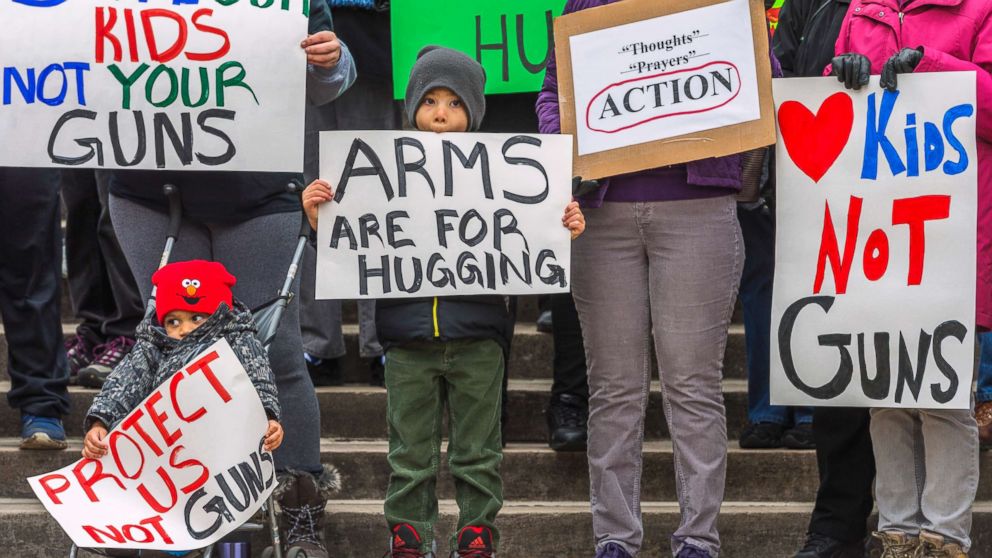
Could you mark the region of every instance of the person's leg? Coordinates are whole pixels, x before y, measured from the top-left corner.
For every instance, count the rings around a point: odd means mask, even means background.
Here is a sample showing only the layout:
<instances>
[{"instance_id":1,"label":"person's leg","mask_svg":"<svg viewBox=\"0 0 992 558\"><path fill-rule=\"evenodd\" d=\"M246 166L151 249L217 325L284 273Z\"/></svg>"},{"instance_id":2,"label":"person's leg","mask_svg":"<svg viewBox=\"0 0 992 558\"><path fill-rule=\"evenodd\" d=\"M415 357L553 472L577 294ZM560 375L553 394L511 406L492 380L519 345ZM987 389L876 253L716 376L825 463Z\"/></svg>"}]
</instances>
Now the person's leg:
<instances>
[{"instance_id":1,"label":"person's leg","mask_svg":"<svg viewBox=\"0 0 992 558\"><path fill-rule=\"evenodd\" d=\"M684 545L692 545L714 557L719 554L720 542L717 530L717 517L723 500L727 453L727 432L722 387L722 366L728 330L744 258L744 250L736 214L736 202L732 196L717 198L644 204L639 220L646 238L649 262L649 292L652 322L665 412L674 448L676 487L682 516L680 525L672 537L672 551L677 554Z\"/></svg>"},{"instance_id":2,"label":"person's leg","mask_svg":"<svg viewBox=\"0 0 992 558\"><path fill-rule=\"evenodd\" d=\"M597 548L615 542L633 556L641 549L643 535L640 500L644 416L648 399L651 362L647 260L635 216L635 204L605 203L600 209L586 209L587 231L573 243L572 256L573 296L581 323L587 363L589 388L588 453L593 530Z\"/></svg>"},{"instance_id":3,"label":"person's leg","mask_svg":"<svg viewBox=\"0 0 992 558\"><path fill-rule=\"evenodd\" d=\"M421 342L389 349L386 354L385 378L387 389L387 421L389 429L389 451L387 458L392 471L384 503L385 517L390 529L403 524L411 524L421 536L421 551L430 551L434 538L434 527L438 513L436 490L437 475L440 464L440 454L443 402L443 386L441 377L444 364L444 343Z\"/></svg>"},{"instance_id":4,"label":"person's leg","mask_svg":"<svg viewBox=\"0 0 992 558\"><path fill-rule=\"evenodd\" d=\"M924 442L919 411L912 409L885 408L871 410L870 428L877 471L875 485L876 502L879 516L878 531L893 531L918 536L921 527L926 520L921 506L924 489L928 480L924 457Z\"/></svg>"},{"instance_id":5,"label":"person's leg","mask_svg":"<svg viewBox=\"0 0 992 558\"><path fill-rule=\"evenodd\" d=\"M152 209L126 199L111 195L109 199L108 206L115 233L136 283L142 300L146 301L150 298L152 288L151 277L158 268L165 244L169 226L169 216L165 213ZM208 229L199 224L184 219L169 262L183 261L195 259L213 260Z\"/></svg>"},{"instance_id":6,"label":"person's leg","mask_svg":"<svg viewBox=\"0 0 992 558\"><path fill-rule=\"evenodd\" d=\"M976 410L975 414L979 431L979 440L982 445L992 444L992 332L978 333L978 339L980 347L980 358L977 377L977 387L975 395L976 405Z\"/></svg>"},{"instance_id":7,"label":"person's leg","mask_svg":"<svg viewBox=\"0 0 992 558\"><path fill-rule=\"evenodd\" d=\"M383 349L378 340L375 323L375 300L357 300L359 327L359 349L360 357L364 359L369 359L381 357L383 353Z\"/></svg>"},{"instance_id":8,"label":"person's leg","mask_svg":"<svg viewBox=\"0 0 992 558\"><path fill-rule=\"evenodd\" d=\"M503 348L493 340L459 340L445 344L445 369L444 374L449 421L448 463L455 485L459 516L456 530L451 539L453 549L457 547L457 533L468 526L489 528L492 535L493 549L498 548L499 534L495 525L496 516L503 504L502 483L499 471L502 454L500 427L502 377L504 370Z\"/></svg>"},{"instance_id":9,"label":"person's leg","mask_svg":"<svg viewBox=\"0 0 992 558\"><path fill-rule=\"evenodd\" d=\"M69 400L67 392L68 371L62 337L60 293L61 264L60 219L57 171L13 168L0 168L0 228L0 317L4 323L8 347L8 372L12 381L7 403L21 411L23 418L30 420L31 416L57 420L69 412ZM36 435L35 426L25 424L25 447L60 449L65 447L64 430L54 423L39 432L45 436Z\"/></svg>"},{"instance_id":10,"label":"person's leg","mask_svg":"<svg viewBox=\"0 0 992 558\"><path fill-rule=\"evenodd\" d=\"M213 259L224 264L237 279L233 292L235 296L250 308L255 308L271 300L282 286L296 248L300 219L300 213L279 213L257 217L234 225L210 225ZM291 469L319 474L322 470L320 459L320 418L317 398L305 365L300 330L298 297L294 297L283 314L274 339L268 348L269 356L279 395L285 439L282 445L274 454L277 470ZM293 284L293 292L299 292L299 277Z\"/></svg>"},{"instance_id":11,"label":"person's leg","mask_svg":"<svg viewBox=\"0 0 992 558\"><path fill-rule=\"evenodd\" d=\"M105 338L124 337L134 337L134 331L143 316L144 301L141 296L137 283L125 257L113 228L109 208L109 174L105 171L95 171L97 188L100 204L100 209L97 227L98 243L110 295L112 312L106 315L102 331Z\"/></svg>"},{"instance_id":12,"label":"person's leg","mask_svg":"<svg viewBox=\"0 0 992 558\"><path fill-rule=\"evenodd\" d=\"M321 360L333 360L344 356L346 351L342 329L342 309L340 300L315 300L316 265L316 250L309 242L305 249L300 271L300 323L304 352Z\"/></svg>"},{"instance_id":13,"label":"person's leg","mask_svg":"<svg viewBox=\"0 0 992 558\"><path fill-rule=\"evenodd\" d=\"M587 444L588 386L585 352L582 340L582 332L574 302L570 293L562 293L549 296L553 316L552 329L554 351L552 391L547 413L550 446L557 451L580 451L585 449Z\"/></svg>"},{"instance_id":14,"label":"person's leg","mask_svg":"<svg viewBox=\"0 0 992 558\"><path fill-rule=\"evenodd\" d=\"M922 493L921 509L924 520L921 526L923 530L940 535L948 541L958 543L966 552L971 547L972 507L976 497L979 479L979 451L977 426L971 409L959 410L919 410L922 423L922 443L925 454L926 480Z\"/></svg>"},{"instance_id":15,"label":"person's leg","mask_svg":"<svg viewBox=\"0 0 992 558\"><path fill-rule=\"evenodd\" d=\"M819 485L813 511L808 529L809 534L828 538L855 546L859 546L867 534L867 521L873 507L872 489L875 477L875 460L871 439L869 410L864 408L818 407L813 412L813 427L819 475Z\"/></svg>"},{"instance_id":16,"label":"person's leg","mask_svg":"<svg viewBox=\"0 0 992 558\"><path fill-rule=\"evenodd\" d=\"M113 299L109 282L104 272L105 266L100 249L98 232L101 208L94 171L90 169L61 170L61 191L66 210L65 221L65 248L68 286L73 313L80 322L76 329L76 335L91 349L104 342L103 325L112 310ZM88 361L71 372L77 372L93 358L90 354Z\"/></svg>"}]
</instances>

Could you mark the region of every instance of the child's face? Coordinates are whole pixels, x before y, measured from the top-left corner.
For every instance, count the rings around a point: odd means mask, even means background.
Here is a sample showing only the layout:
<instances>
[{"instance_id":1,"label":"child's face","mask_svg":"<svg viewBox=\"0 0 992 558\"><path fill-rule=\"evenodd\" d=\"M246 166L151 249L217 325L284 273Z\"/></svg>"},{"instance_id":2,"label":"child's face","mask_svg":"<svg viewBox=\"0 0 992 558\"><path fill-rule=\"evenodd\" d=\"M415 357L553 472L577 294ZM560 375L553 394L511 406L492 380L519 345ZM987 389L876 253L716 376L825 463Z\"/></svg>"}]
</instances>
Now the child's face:
<instances>
[{"instance_id":1,"label":"child's face","mask_svg":"<svg viewBox=\"0 0 992 558\"><path fill-rule=\"evenodd\" d=\"M463 102L452 90L443 87L430 90L423 98L416 112L415 119L419 131L430 131L439 133L446 132L464 132L468 131L469 121L468 114Z\"/></svg>"},{"instance_id":2,"label":"child's face","mask_svg":"<svg viewBox=\"0 0 992 558\"><path fill-rule=\"evenodd\" d=\"M182 339L205 322L209 315L204 313L197 313L184 310L173 310L166 315L163 321L163 325L168 337L175 339Z\"/></svg>"}]
</instances>

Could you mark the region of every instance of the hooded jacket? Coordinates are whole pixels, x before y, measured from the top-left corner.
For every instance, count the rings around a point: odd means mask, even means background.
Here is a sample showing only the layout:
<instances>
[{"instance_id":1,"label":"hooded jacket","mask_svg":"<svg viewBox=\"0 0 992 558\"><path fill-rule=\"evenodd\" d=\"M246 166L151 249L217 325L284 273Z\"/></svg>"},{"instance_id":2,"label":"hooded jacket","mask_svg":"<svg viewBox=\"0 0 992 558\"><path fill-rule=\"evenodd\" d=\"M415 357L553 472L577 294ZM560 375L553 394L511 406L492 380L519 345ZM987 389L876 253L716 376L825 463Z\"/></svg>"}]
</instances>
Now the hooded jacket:
<instances>
[{"instance_id":1,"label":"hooded jacket","mask_svg":"<svg viewBox=\"0 0 992 558\"><path fill-rule=\"evenodd\" d=\"M377 333L380 343L386 348L414 341L439 341L444 342L462 339L492 339L508 350L513 326L509 311L506 297L495 295L472 295L467 296L402 299L380 299L376 301L376 319Z\"/></svg>"},{"instance_id":2,"label":"hooded jacket","mask_svg":"<svg viewBox=\"0 0 992 558\"><path fill-rule=\"evenodd\" d=\"M204 323L181 340L169 338L154 316L144 319L136 329L136 344L113 371L94 400L86 416L84 427L87 431L97 419L111 428L124 418L158 387L190 362L197 355L222 338L226 339L248 374L270 419L279 420L280 410L276 388L267 353L255 336L255 325L250 311L241 303L235 300L233 310L223 303Z\"/></svg>"},{"instance_id":3,"label":"hooded jacket","mask_svg":"<svg viewBox=\"0 0 992 558\"><path fill-rule=\"evenodd\" d=\"M992 329L992 74L992 2L987 0L854 0L842 25L835 47L835 54L860 53L871 59L872 74L879 74L887 60L903 48L923 47L923 57L914 72L975 71L977 83L978 224L977 267L977 321L980 326ZM827 66L823 75L829 75L831 68Z\"/></svg>"},{"instance_id":4,"label":"hooded jacket","mask_svg":"<svg viewBox=\"0 0 992 558\"><path fill-rule=\"evenodd\" d=\"M834 45L852 0L788 0L781 9L777 28L772 40L773 53L780 62L785 77L816 77L821 75L824 67L829 64L834 56Z\"/></svg>"},{"instance_id":5,"label":"hooded jacket","mask_svg":"<svg viewBox=\"0 0 992 558\"><path fill-rule=\"evenodd\" d=\"M737 190L741 189L743 168L741 154L723 157L711 158L694 161L685 164L688 183L695 186L713 187ZM536 104L540 133L557 134L561 131L556 60L553 54L548 64L544 83ZM583 207L600 207L609 186L609 179L599 179L600 188L586 195L576 198ZM568 0L562 14L567 14L614 3L622 0ZM649 177L658 171L653 169L631 174L627 176L643 175Z\"/></svg>"}]
</instances>

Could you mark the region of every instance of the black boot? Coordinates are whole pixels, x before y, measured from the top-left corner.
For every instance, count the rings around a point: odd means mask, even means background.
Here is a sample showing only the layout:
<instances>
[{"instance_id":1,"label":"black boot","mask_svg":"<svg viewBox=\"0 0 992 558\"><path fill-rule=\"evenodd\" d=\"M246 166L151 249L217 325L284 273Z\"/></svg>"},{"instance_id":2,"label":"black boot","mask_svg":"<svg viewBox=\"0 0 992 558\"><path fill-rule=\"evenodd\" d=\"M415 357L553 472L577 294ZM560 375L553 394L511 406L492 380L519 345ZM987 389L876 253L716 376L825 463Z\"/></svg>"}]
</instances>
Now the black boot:
<instances>
[{"instance_id":1,"label":"black boot","mask_svg":"<svg viewBox=\"0 0 992 558\"><path fill-rule=\"evenodd\" d=\"M556 451L585 451L587 440L587 403L580 397L570 394L561 394L553 397L547 411L547 418L549 433L549 446Z\"/></svg>"},{"instance_id":2,"label":"black boot","mask_svg":"<svg viewBox=\"0 0 992 558\"><path fill-rule=\"evenodd\" d=\"M340 489L340 474L332 467L324 465L322 473L319 477L307 472L289 471L279 474L279 486L275 494L279 509L278 518L280 534L286 548L298 547L303 550L308 558L328 558L328 553L323 540L323 531L325 511L328 498Z\"/></svg>"},{"instance_id":3,"label":"black boot","mask_svg":"<svg viewBox=\"0 0 992 558\"><path fill-rule=\"evenodd\" d=\"M865 548L861 542L850 543L815 533L809 533L803 548L793 558L861 558L864 556Z\"/></svg>"}]
</instances>

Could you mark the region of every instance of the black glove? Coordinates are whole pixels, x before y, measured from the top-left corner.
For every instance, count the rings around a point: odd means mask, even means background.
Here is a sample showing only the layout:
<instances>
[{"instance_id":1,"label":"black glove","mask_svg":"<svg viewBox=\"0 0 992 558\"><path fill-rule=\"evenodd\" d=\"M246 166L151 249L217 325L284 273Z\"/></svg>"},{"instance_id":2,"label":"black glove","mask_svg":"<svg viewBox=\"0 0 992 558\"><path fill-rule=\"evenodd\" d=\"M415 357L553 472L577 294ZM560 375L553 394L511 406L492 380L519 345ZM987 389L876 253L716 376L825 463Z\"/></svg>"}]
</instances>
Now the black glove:
<instances>
[{"instance_id":1,"label":"black glove","mask_svg":"<svg viewBox=\"0 0 992 558\"><path fill-rule=\"evenodd\" d=\"M923 56L922 46L916 49L908 48L904 48L887 60L881 72L880 85L884 88L891 92L897 91L897 74L902 73L912 73L919 64Z\"/></svg>"},{"instance_id":2,"label":"black glove","mask_svg":"<svg viewBox=\"0 0 992 558\"><path fill-rule=\"evenodd\" d=\"M594 191L600 187L598 180L584 180L580 177L573 177L572 184L572 197L578 197L586 195Z\"/></svg>"},{"instance_id":3,"label":"black glove","mask_svg":"<svg viewBox=\"0 0 992 558\"><path fill-rule=\"evenodd\" d=\"M842 82L847 89L858 89L868 83L871 70L871 62L866 56L856 53L847 53L832 58L832 75L837 76L839 81Z\"/></svg>"}]
</instances>

